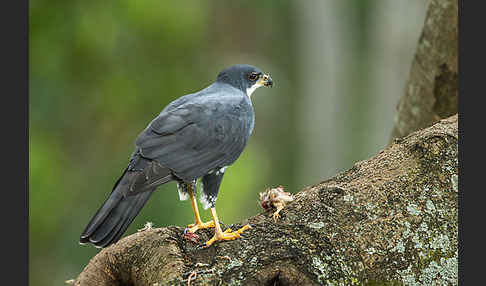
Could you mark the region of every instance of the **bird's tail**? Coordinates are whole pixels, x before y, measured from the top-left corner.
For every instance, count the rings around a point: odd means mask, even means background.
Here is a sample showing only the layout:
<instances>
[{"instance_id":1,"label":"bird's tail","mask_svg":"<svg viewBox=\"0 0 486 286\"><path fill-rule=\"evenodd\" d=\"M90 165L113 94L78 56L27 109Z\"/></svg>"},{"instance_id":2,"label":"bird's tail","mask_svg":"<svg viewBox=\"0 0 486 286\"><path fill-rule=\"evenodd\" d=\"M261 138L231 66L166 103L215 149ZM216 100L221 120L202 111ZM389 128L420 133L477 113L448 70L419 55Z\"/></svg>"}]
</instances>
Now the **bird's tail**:
<instances>
[{"instance_id":1,"label":"bird's tail","mask_svg":"<svg viewBox=\"0 0 486 286\"><path fill-rule=\"evenodd\" d=\"M90 221L81 235L80 240L80 244L91 243L100 248L106 247L113 243L117 242L137 215L160 183L154 186L149 182L144 186L136 184L140 177L148 176L151 168L146 168L141 172L131 172L127 168L116 183L111 194ZM165 183L171 180L172 176L168 173L165 180L158 179L160 182ZM129 188L137 185L134 192L129 194ZM144 188L144 192L135 192L142 187ZM150 188L144 187L148 185L152 186Z\"/></svg>"},{"instance_id":2,"label":"bird's tail","mask_svg":"<svg viewBox=\"0 0 486 286\"><path fill-rule=\"evenodd\" d=\"M105 247L119 240L120 238L145 204L155 189L131 196L124 196L116 187L109 197L87 225L80 238L80 243L91 243L100 248Z\"/></svg>"}]
</instances>

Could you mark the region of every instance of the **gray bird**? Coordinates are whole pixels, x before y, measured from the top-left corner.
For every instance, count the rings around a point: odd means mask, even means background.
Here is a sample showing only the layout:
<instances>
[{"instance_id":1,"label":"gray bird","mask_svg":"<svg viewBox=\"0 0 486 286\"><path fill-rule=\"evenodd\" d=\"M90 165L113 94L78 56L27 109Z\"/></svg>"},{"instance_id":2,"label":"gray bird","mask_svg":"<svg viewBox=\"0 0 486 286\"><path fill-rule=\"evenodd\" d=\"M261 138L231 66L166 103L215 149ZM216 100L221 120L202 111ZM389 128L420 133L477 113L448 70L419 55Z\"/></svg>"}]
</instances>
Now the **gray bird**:
<instances>
[{"instance_id":1,"label":"gray bird","mask_svg":"<svg viewBox=\"0 0 486 286\"><path fill-rule=\"evenodd\" d=\"M271 77L261 72L258 68L248 65L234 65L223 70L219 73L215 82L201 91L183 96L170 103L160 113L137 137L135 149L130 158L128 166L115 184L110 195L88 224L80 237L80 244L91 243L98 247L106 247L113 243L117 242L140 211L157 187L171 181L176 181L181 201L190 198L195 216L195 223L187 226L192 234L199 229L215 227L214 237L205 243L207 247L216 241L237 239L243 231L251 228L248 224L233 233L230 228L223 232L220 226L215 207L218 193L226 168L237 160L247 143L254 127L254 112L250 96L259 86L273 86ZM196 200L196 181L199 177L202 184L201 199L204 209L210 208L213 220L205 223L201 221Z\"/></svg>"}]
</instances>

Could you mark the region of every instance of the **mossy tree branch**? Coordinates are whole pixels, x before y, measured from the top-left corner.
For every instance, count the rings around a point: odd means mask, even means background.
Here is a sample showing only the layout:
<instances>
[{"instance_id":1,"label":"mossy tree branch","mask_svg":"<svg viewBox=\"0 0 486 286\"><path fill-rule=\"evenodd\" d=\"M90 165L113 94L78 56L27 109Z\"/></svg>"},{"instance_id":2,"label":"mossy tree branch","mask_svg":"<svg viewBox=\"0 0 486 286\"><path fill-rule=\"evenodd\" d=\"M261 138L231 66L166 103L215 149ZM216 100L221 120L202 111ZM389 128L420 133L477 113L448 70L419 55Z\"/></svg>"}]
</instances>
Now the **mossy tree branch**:
<instances>
[{"instance_id":1,"label":"mossy tree branch","mask_svg":"<svg viewBox=\"0 0 486 286\"><path fill-rule=\"evenodd\" d=\"M76 280L75 285L187 285L187 279L194 271L190 285L378 285L410 285L413 281L425 285L457 285L457 251L458 147L457 114L428 128L411 134L403 139L398 139L390 146L369 160L356 163L353 168L317 185L303 189L295 195L295 200L283 209L281 218L276 224L269 213L261 213L240 223L237 227L250 222L253 226L241 239L216 244L206 249L200 249L190 241L182 238L184 228L174 226L144 230L126 237L110 247L99 252L90 262ZM212 236L212 230L202 230L198 242L203 242Z\"/></svg>"}]
</instances>

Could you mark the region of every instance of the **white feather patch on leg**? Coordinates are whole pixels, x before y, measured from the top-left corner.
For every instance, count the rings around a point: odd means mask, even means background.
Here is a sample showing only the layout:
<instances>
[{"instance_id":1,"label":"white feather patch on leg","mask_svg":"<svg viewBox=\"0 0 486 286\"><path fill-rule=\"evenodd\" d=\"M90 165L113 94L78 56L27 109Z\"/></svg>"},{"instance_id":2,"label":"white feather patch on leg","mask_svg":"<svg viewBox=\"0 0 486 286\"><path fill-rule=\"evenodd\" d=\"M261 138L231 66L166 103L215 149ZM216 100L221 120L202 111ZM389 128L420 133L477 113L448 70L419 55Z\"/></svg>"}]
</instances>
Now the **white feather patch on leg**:
<instances>
[{"instance_id":1,"label":"white feather patch on leg","mask_svg":"<svg viewBox=\"0 0 486 286\"><path fill-rule=\"evenodd\" d=\"M216 171L216 175L223 174L224 174L225 170L226 170L227 166L225 167L223 167Z\"/></svg>"},{"instance_id":2,"label":"white feather patch on leg","mask_svg":"<svg viewBox=\"0 0 486 286\"><path fill-rule=\"evenodd\" d=\"M179 199L182 201L187 200L189 198L189 194L186 189L186 187L179 183L177 183L177 187L179 195Z\"/></svg>"},{"instance_id":3,"label":"white feather patch on leg","mask_svg":"<svg viewBox=\"0 0 486 286\"><path fill-rule=\"evenodd\" d=\"M201 190L200 201L202 205L204 210L206 210L211 207L214 207L217 197L214 197L210 195L209 196L203 192Z\"/></svg>"}]
</instances>

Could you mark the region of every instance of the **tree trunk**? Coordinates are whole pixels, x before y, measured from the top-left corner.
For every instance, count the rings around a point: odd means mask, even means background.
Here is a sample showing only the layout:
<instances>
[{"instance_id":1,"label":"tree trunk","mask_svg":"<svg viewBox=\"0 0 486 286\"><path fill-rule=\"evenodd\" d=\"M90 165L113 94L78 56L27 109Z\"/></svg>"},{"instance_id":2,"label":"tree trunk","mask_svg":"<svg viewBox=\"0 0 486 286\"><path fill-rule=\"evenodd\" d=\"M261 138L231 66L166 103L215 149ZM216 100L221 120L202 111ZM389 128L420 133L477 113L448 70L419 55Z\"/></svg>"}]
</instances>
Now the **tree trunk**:
<instances>
[{"instance_id":1,"label":"tree trunk","mask_svg":"<svg viewBox=\"0 0 486 286\"><path fill-rule=\"evenodd\" d=\"M421 34L404 93L398 105L394 128L392 132L391 139L402 137L414 131L430 126L439 119L448 117L458 112L457 76L458 72L458 4L456 0L432 0L429 5L423 29Z\"/></svg>"},{"instance_id":2,"label":"tree trunk","mask_svg":"<svg viewBox=\"0 0 486 286\"><path fill-rule=\"evenodd\" d=\"M144 230L124 238L114 245L102 250L93 258L75 281L75 285L258 285L389 285L457 285L458 267L457 261L458 211L458 119L455 115L432 126L400 139L371 159L356 163L353 168L317 185L303 189L295 195L295 199L281 211L282 218L275 224L270 212L259 214L238 225L250 223L253 227L237 240L219 243L201 250L192 242L182 238L184 228L175 226ZM212 236L214 230L201 230L198 243L202 243Z\"/></svg>"}]
</instances>

